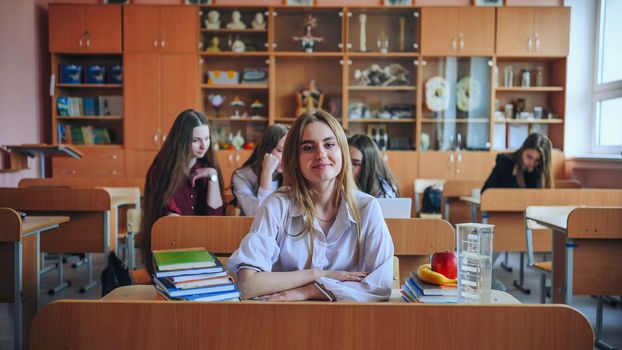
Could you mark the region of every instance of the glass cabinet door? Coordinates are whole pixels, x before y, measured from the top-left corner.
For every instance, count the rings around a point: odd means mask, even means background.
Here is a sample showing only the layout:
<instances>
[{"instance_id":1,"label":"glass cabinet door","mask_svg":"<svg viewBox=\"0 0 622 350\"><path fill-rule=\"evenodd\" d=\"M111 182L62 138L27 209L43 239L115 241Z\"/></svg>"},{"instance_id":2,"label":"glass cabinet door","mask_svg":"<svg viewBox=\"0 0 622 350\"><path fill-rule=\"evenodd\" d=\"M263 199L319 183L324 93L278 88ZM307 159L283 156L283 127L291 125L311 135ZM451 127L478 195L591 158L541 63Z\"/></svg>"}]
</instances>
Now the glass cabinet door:
<instances>
[{"instance_id":1,"label":"glass cabinet door","mask_svg":"<svg viewBox=\"0 0 622 350\"><path fill-rule=\"evenodd\" d=\"M430 57L423 59L422 114L421 150L449 150L453 149L486 150L490 148L490 119L491 73L492 60L488 57Z\"/></svg>"},{"instance_id":2,"label":"glass cabinet door","mask_svg":"<svg viewBox=\"0 0 622 350\"><path fill-rule=\"evenodd\" d=\"M342 52L343 48L342 39L342 13L341 8L276 8L274 16L274 38L275 44L274 51L279 52L297 52L310 54L315 53L333 53Z\"/></svg>"},{"instance_id":3,"label":"glass cabinet door","mask_svg":"<svg viewBox=\"0 0 622 350\"><path fill-rule=\"evenodd\" d=\"M419 14L418 10L410 8L394 9L357 9L351 8L348 14L348 29L347 48L350 53L414 53L419 52L418 34L419 32Z\"/></svg>"}]
</instances>

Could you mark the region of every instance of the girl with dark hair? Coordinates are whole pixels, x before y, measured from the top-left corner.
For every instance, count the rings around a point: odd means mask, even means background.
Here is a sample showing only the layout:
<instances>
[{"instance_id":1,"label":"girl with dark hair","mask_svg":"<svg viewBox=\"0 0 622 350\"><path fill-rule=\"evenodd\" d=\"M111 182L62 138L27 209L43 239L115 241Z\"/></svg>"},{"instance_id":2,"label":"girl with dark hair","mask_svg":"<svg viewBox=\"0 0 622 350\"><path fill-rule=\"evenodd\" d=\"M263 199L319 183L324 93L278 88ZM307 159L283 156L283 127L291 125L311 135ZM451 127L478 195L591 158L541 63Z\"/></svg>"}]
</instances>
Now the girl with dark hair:
<instances>
[{"instance_id":1,"label":"girl with dark hair","mask_svg":"<svg viewBox=\"0 0 622 350\"><path fill-rule=\"evenodd\" d=\"M244 297L270 301L322 300L337 301L385 301L391 294L393 261L393 244L379 205L375 198L357 190L352 175L347 140L339 122L328 113L321 111L304 113L296 119L287 136L283 154L284 186L265 199L255 216L250 232L228 261L229 272L237 273L238 286Z\"/></svg>"},{"instance_id":2,"label":"girl with dark hair","mask_svg":"<svg viewBox=\"0 0 622 350\"><path fill-rule=\"evenodd\" d=\"M362 134L356 134L349 138L348 141L353 173L356 183L360 190L377 198L394 198L399 197L399 193L396 181L381 155L380 151L375 143L369 136Z\"/></svg>"},{"instance_id":3,"label":"girl with dark hair","mask_svg":"<svg viewBox=\"0 0 622 350\"><path fill-rule=\"evenodd\" d=\"M150 166L146 177L144 195L144 215L142 223L142 228L146 261L146 266L151 270L151 250L150 237L152 224L159 218L168 215L224 215L225 209L223 202L223 181L216 157L210 145L210 129L208 120L205 115L197 111L189 109L180 113L173 124L166 140Z\"/></svg>"},{"instance_id":4,"label":"girl with dark hair","mask_svg":"<svg viewBox=\"0 0 622 350\"><path fill-rule=\"evenodd\" d=\"M283 184L282 169L281 161L285 140L289 127L282 124L275 124L268 127L265 131L261 139L253 151L249 159L239 169L235 171L232 177L232 191L240 207L242 215L254 216L263 200Z\"/></svg>"},{"instance_id":5,"label":"girl with dark hair","mask_svg":"<svg viewBox=\"0 0 622 350\"><path fill-rule=\"evenodd\" d=\"M496 159L496 165L486 181L482 189L482 193L488 188L553 188L554 186L551 169L552 165L551 153L552 143L546 136L538 133L532 133L526 139L520 148L513 153L507 154L499 154Z\"/></svg>"}]
</instances>

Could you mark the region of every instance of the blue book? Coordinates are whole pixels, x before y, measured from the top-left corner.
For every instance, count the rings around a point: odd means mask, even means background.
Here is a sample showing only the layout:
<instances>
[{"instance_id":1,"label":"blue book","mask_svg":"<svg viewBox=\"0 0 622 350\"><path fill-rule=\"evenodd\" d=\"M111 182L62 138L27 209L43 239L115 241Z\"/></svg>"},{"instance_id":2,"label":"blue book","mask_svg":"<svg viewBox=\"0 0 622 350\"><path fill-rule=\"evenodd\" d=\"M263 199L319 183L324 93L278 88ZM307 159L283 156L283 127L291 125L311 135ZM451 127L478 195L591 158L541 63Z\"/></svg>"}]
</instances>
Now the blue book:
<instances>
[{"instance_id":1,"label":"blue book","mask_svg":"<svg viewBox=\"0 0 622 350\"><path fill-rule=\"evenodd\" d=\"M82 65L64 64L59 65L60 77L60 84L82 84Z\"/></svg>"},{"instance_id":2,"label":"blue book","mask_svg":"<svg viewBox=\"0 0 622 350\"><path fill-rule=\"evenodd\" d=\"M57 98L57 115L60 116L69 116L69 98L64 96L60 96L58 97Z\"/></svg>"},{"instance_id":3,"label":"blue book","mask_svg":"<svg viewBox=\"0 0 622 350\"><path fill-rule=\"evenodd\" d=\"M154 277L153 280L156 285L167 294L171 297L179 297L192 295L199 294L208 294L220 292L232 291L237 288L231 279L229 283L207 286L197 288L183 289L177 288L167 279L160 279Z\"/></svg>"},{"instance_id":4,"label":"blue book","mask_svg":"<svg viewBox=\"0 0 622 350\"><path fill-rule=\"evenodd\" d=\"M424 295L422 290L419 289L411 278L404 278L405 285L402 286L402 290L406 289L409 295L419 302L426 303L459 303L459 298L457 295L453 296L431 295Z\"/></svg>"},{"instance_id":5,"label":"blue book","mask_svg":"<svg viewBox=\"0 0 622 350\"><path fill-rule=\"evenodd\" d=\"M180 299L191 301L230 301L233 299L239 300L240 296L239 290L235 289L234 290L222 292L195 294L181 297Z\"/></svg>"},{"instance_id":6,"label":"blue book","mask_svg":"<svg viewBox=\"0 0 622 350\"><path fill-rule=\"evenodd\" d=\"M93 66L88 66L86 70L86 83L89 84L104 84L105 82L106 71L106 67L97 65L91 65Z\"/></svg>"},{"instance_id":7,"label":"blue book","mask_svg":"<svg viewBox=\"0 0 622 350\"><path fill-rule=\"evenodd\" d=\"M95 109L95 102L94 98L90 97L83 97L82 99L83 115L86 116L95 116L97 115Z\"/></svg>"}]
</instances>

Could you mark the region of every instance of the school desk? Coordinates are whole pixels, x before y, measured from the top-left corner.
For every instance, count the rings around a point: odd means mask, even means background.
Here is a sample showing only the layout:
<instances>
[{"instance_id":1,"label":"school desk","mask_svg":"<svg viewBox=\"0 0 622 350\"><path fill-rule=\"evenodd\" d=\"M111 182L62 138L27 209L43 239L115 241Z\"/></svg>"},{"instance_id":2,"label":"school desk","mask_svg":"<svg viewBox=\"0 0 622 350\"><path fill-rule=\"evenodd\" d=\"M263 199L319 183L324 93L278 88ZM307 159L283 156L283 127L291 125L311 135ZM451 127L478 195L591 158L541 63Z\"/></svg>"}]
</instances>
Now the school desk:
<instances>
[{"instance_id":1,"label":"school desk","mask_svg":"<svg viewBox=\"0 0 622 350\"><path fill-rule=\"evenodd\" d=\"M446 305L379 303L278 302L196 302L85 300L64 300L50 303L36 315L31 334L31 349L85 349L92 348L137 349L235 349L462 349L592 349L593 333L588 321L580 312L566 305Z\"/></svg>"},{"instance_id":2,"label":"school desk","mask_svg":"<svg viewBox=\"0 0 622 350\"><path fill-rule=\"evenodd\" d=\"M152 227L151 240L152 249L174 249L194 247L204 247L209 251L219 256L230 256L239 246L241 241L248 232L253 221L253 217L186 216L166 216L157 220ZM438 251L454 250L455 242L455 232L449 223L441 219L420 219L409 218L405 219L385 219L394 244L394 255L399 258L399 281L403 280L411 271L415 271L420 265L429 262L429 256Z\"/></svg>"},{"instance_id":3,"label":"school desk","mask_svg":"<svg viewBox=\"0 0 622 350\"><path fill-rule=\"evenodd\" d=\"M530 219L553 230L552 302L572 304L573 294L592 295L599 296L597 311L596 340L598 346L602 341L602 295L622 295L622 268L619 263L622 250L622 207L578 207L530 206L530 211L526 219Z\"/></svg>"},{"instance_id":4,"label":"school desk","mask_svg":"<svg viewBox=\"0 0 622 350\"><path fill-rule=\"evenodd\" d=\"M31 322L37 310L40 284L39 275L39 259L40 255L39 246L40 232L56 228L61 224L70 221L68 216L27 216L23 220L15 210L8 208L0 208L0 303L13 303L14 325L14 349L21 349L22 345L27 348L27 337Z\"/></svg>"},{"instance_id":5,"label":"school desk","mask_svg":"<svg viewBox=\"0 0 622 350\"><path fill-rule=\"evenodd\" d=\"M60 156L71 157L79 160L85 155L77 149L69 145L59 144L50 145L46 144L23 144L21 145L10 145L2 146L11 151L24 156L31 157L39 156L39 175L41 178L45 178L45 160L46 156ZM23 163L27 165L27 161Z\"/></svg>"}]
</instances>

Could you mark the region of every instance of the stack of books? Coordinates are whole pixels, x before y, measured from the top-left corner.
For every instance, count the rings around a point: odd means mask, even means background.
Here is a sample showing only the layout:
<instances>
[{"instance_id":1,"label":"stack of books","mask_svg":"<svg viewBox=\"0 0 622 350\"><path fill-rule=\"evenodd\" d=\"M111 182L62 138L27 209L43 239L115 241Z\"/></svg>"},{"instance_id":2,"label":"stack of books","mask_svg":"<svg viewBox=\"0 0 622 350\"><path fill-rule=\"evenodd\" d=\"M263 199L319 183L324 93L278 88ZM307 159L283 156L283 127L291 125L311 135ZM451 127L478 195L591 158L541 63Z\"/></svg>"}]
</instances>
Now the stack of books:
<instances>
[{"instance_id":1,"label":"stack of books","mask_svg":"<svg viewBox=\"0 0 622 350\"><path fill-rule=\"evenodd\" d=\"M412 303L459 303L459 294L456 284L438 285L430 284L420 280L415 272L411 272L410 277L404 279L405 284L401 286L402 299L407 302Z\"/></svg>"},{"instance_id":2,"label":"stack of books","mask_svg":"<svg viewBox=\"0 0 622 350\"><path fill-rule=\"evenodd\" d=\"M153 261L155 272L153 278L158 293L164 298L170 300L209 301L240 301L240 293L233 280L227 273L222 264L216 257L204 248L186 248L188 249L165 250L153 250Z\"/></svg>"}]
</instances>

